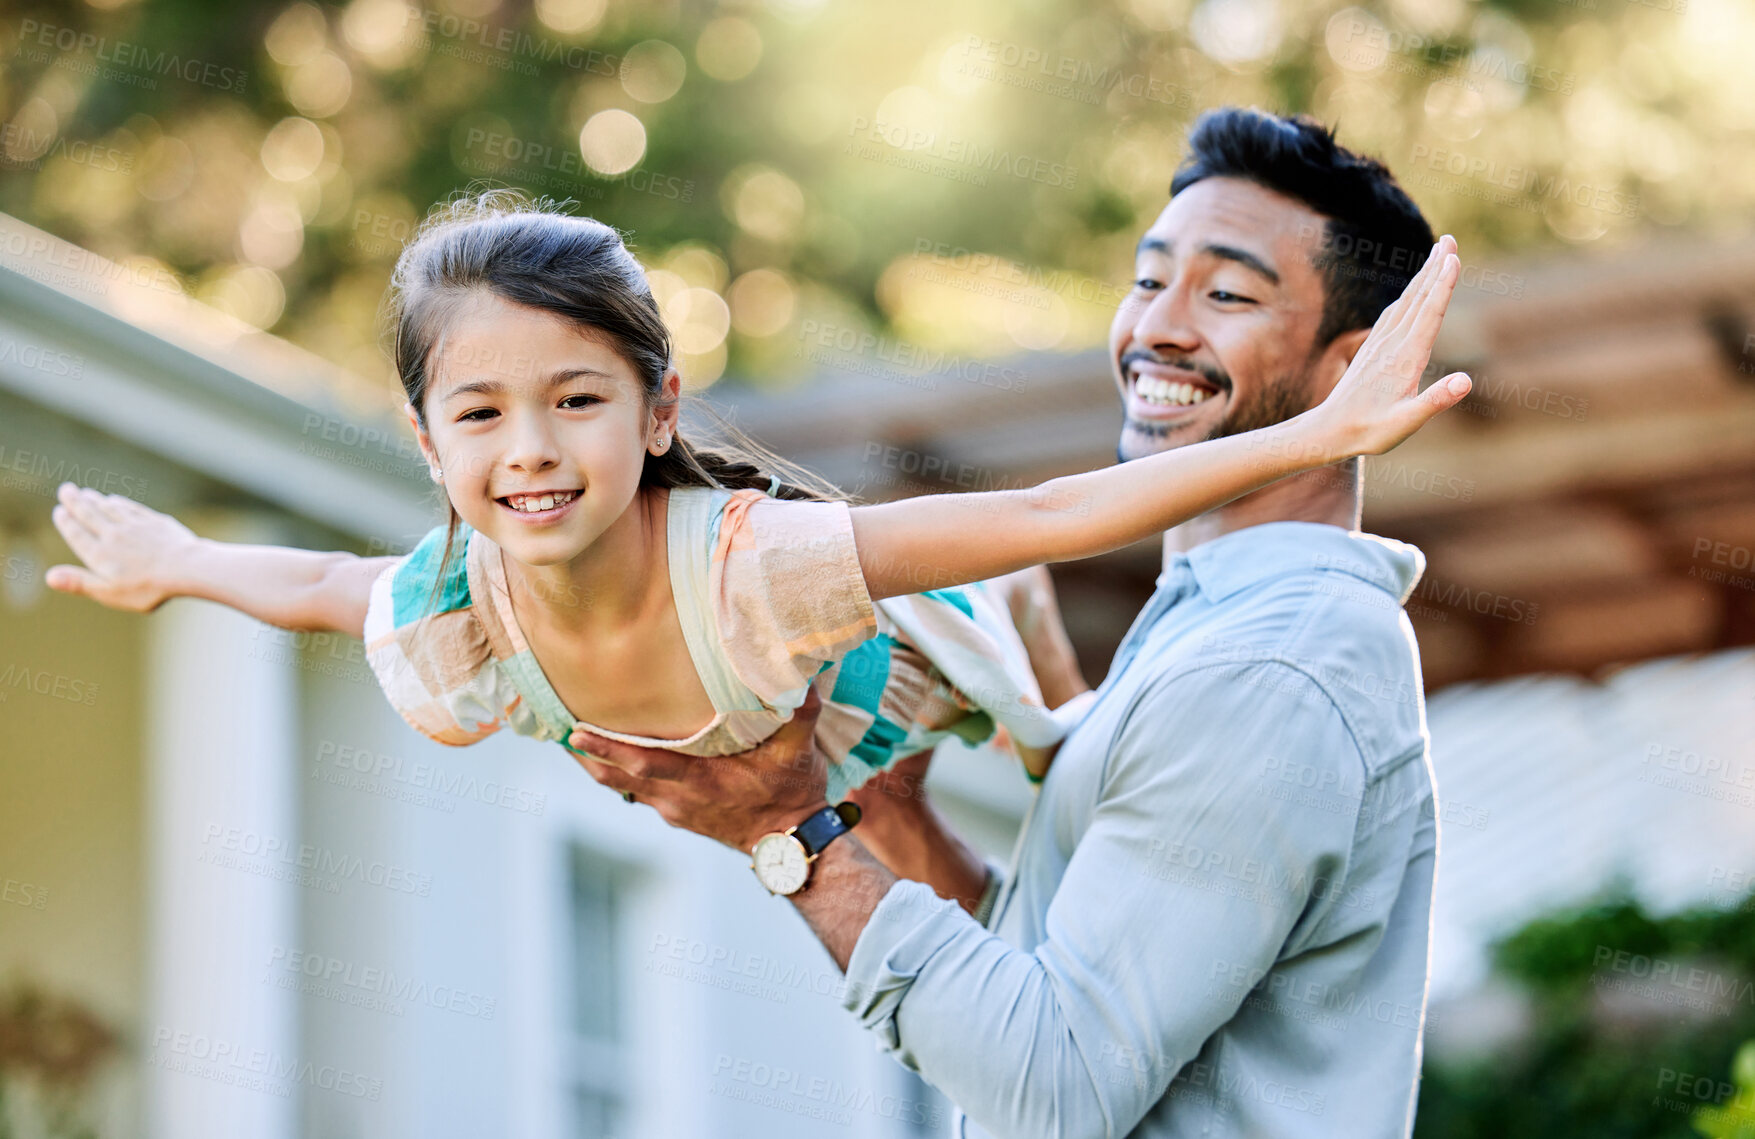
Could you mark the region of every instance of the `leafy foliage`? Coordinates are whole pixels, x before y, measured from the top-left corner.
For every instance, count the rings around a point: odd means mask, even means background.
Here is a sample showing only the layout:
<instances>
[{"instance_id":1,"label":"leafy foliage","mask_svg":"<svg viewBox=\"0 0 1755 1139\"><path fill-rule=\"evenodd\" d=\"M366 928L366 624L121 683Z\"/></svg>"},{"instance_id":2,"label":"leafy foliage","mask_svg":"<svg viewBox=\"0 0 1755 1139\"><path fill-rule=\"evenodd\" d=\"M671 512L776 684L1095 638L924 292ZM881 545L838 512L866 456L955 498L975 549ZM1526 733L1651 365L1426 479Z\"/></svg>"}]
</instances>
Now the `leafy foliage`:
<instances>
[{"instance_id":1,"label":"leafy foliage","mask_svg":"<svg viewBox=\"0 0 1755 1139\"><path fill-rule=\"evenodd\" d=\"M1622 894L1575 911L1533 921L1497 947L1495 969L1526 992L1532 1004L1531 1031L1482 1058L1447 1062L1428 1053L1420 1096L1416 1139L1509 1136L1695 1139L1694 1113L1715 1107L1714 1125L1744 1120L1755 1093L1738 1091L1730 1076L1735 1057L1739 1081L1755 1073L1755 1056L1743 1045L1755 1031L1755 896L1735 910L1698 909L1658 918Z\"/></svg>"},{"instance_id":2,"label":"leafy foliage","mask_svg":"<svg viewBox=\"0 0 1755 1139\"><path fill-rule=\"evenodd\" d=\"M1473 252L1615 238L1637 227L1747 211L1755 178L1707 171L1736 157L1715 142L1755 99L1734 43L1745 16L1723 1L1386 0L1361 7L1338 0L1132 0L835 5L789 0L725 7L604 0L274 0L99 0L78 4L16 3L0 26L1 208L113 259L148 258L201 298L390 386L376 315L400 241L433 203L482 180L561 198L625 231L648 266L673 274L658 287L669 319L687 325L684 376L699 386L729 370L755 382L795 383L820 366L798 350L807 327L875 331L935 349L995 355L1100 345L1138 232L1162 207L1185 129L1202 108L1230 102L1312 113L1339 128L1343 143L1383 157L1435 220Z\"/></svg>"}]
</instances>

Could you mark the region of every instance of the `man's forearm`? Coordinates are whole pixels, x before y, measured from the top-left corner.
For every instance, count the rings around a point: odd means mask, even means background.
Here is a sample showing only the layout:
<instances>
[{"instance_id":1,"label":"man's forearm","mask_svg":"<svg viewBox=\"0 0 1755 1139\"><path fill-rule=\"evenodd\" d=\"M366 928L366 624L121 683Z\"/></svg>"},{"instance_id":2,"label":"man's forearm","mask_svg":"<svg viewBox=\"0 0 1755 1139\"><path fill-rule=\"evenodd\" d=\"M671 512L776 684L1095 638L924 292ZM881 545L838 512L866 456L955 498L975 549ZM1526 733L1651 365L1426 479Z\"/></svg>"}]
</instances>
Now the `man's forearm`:
<instances>
[{"instance_id":1,"label":"man's forearm","mask_svg":"<svg viewBox=\"0 0 1755 1139\"><path fill-rule=\"evenodd\" d=\"M953 831L927 798L923 780L931 754L925 753L899 761L894 767L870 780L850 796L864 813L856 831L866 849L896 876L925 883L942 897L955 900L967 911L973 914L986 887L988 871L985 861Z\"/></svg>"},{"instance_id":2,"label":"man's forearm","mask_svg":"<svg viewBox=\"0 0 1755 1139\"><path fill-rule=\"evenodd\" d=\"M838 967L845 972L856 944L873 912L897 879L854 835L847 835L829 845L816 860L806 887L789 897L832 956Z\"/></svg>"}]
</instances>

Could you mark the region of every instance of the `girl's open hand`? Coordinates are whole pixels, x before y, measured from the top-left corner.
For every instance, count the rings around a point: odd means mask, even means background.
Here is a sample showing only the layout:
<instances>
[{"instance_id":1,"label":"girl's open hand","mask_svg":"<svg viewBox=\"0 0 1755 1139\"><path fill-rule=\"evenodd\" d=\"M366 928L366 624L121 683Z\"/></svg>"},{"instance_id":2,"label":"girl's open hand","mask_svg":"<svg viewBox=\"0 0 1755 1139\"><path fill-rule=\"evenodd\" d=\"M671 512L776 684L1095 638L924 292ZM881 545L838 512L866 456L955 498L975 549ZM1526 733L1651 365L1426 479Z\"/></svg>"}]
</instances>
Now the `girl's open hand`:
<instances>
[{"instance_id":1,"label":"girl's open hand","mask_svg":"<svg viewBox=\"0 0 1755 1139\"><path fill-rule=\"evenodd\" d=\"M63 482L57 489L58 505L52 510L52 522L85 566L59 564L48 568L44 579L49 587L65 593L81 594L109 607L139 612L150 612L172 595L176 566L192 552L199 538L179 521L130 499Z\"/></svg>"},{"instance_id":2,"label":"girl's open hand","mask_svg":"<svg viewBox=\"0 0 1755 1139\"><path fill-rule=\"evenodd\" d=\"M1422 392L1418 389L1460 272L1454 239L1446 234L1435 244L1427 260L1398 299L1383 312L1332 393L1314 412L1325 438L1333 443L1339 459L1360 454L1379 454L1392 449L1440 412L1458 404L1472 386L1466 373L1451 373Z\"/></svg>"}]
</instances>

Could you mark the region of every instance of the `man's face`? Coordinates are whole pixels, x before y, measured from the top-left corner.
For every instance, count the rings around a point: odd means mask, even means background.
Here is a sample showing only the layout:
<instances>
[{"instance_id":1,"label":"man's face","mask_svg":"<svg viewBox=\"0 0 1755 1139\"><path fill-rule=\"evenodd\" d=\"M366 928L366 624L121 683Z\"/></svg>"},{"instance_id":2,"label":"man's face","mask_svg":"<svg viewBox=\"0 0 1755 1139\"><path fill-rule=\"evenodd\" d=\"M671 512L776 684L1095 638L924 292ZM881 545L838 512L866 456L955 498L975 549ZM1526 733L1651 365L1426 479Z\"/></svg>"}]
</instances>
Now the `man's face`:
<instances>
[{"instance_id":1,"label":"man's face","mask_svg":"<svg viewBox=\"0 0 1755 1139\"><path fill-rule=\"evenodd\" d=\"M1142 238L1136 258L1134 286L1119 308L1111 328L1110 351L1125 410L1118 455L1122 461L1279 422L1312 406L1327 393L1315 391L1312 347L1322 316L1324 288L1313 261L1320 248L1326 220L1308 207L1249 181L1226 177L1201 180L1174 197Z\"/></svg>"}]
</instances>

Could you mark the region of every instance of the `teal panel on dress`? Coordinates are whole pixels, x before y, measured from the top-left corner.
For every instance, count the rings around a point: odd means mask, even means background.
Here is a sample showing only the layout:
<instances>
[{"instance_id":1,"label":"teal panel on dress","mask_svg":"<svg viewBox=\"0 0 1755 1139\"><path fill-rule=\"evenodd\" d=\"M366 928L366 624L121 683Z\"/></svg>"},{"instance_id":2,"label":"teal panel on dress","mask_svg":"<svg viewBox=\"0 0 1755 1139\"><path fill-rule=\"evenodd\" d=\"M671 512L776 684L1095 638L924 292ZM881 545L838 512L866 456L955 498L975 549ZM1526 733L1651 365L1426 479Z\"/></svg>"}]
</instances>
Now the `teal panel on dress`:
<instances>
[{"instance_id":1,"label":"teal panel on dress","mask_svg":"<svg viewBox=\"0 0 1755 1139\"><path fill-rule=\"evenodd\" d=\"M963 587L950 588L922 592L919 596L943 602L949 604L963 612L966 617L974 618L972 605L963 592Z\"/></svg>"},{"instance_id":2,"label":"teal panel on dress","mask_svg":"<svg viewBox=\"0 0 1755 1139\"><path fill-rule=\"evenodd\" d=\"M884 770L896 760L896 749L907 736L907 730L879 716L867 730L860 742L851 749L850 755L876 770Z\"/></svg>"},{"instance_id":3,"label":"teal panel on dress","mask_svg":"<svg viewBox=\"0 0 1755 1139\"><path fill-rule=\"evenodd\" d=\"M537 717L545 738L558 739L564 742L576 721L556 693L531 650L527 649L499 662L501 669Z\"/></svg>"},{"instance_id":4,"label":"teal panel on dress","mask_svg":"<svg viewBox=\"0 0 1755 1139\"><path fill-rule=\"evenodd\" d=\"M445 549L445 527L436 527L426 535L397 570L392 584L393 624L399 628L425 616L466 608L471 604L466 558L470 527L460 522L452 542L450 561L445 568L445 579L434 598L434 585Z\"/></svg>"},{"instance_id":5,"label":"teal panel on dress","mask_svg":"<svg viewBox=\"0 0 1755 1139\"><path fill-rule=\"evenodd\" d=\"M894 638L888 633L879 633L844 655L830 699L836 703L861 709L875 716L879 708L882 694L889 681L891 654Z\"/></svg>"}]
</instances>

